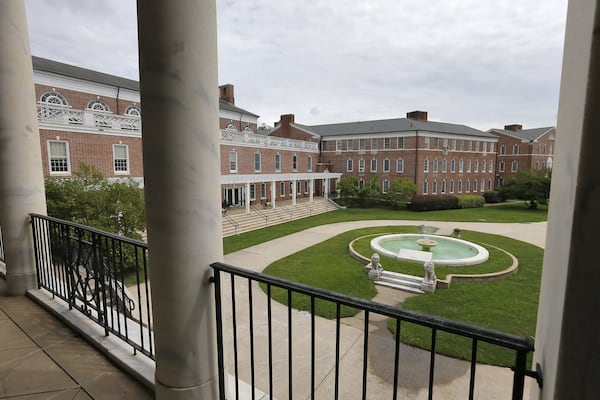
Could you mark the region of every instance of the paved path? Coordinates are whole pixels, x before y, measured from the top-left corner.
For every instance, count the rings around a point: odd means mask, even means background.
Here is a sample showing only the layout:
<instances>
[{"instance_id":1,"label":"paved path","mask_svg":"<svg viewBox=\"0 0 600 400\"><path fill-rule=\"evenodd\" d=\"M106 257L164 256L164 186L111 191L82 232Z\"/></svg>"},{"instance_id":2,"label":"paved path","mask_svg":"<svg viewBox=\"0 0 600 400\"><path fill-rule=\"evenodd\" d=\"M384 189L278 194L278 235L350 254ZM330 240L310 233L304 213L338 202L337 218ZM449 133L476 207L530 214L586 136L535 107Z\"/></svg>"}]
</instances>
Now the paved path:
<instances>
[{"instance_id":1,"label":"paved path","mask_svg":"<svg viewBox=\"0 0 600 400\"><path fill-rule=\"evenodd\" d=\"M499 234L528 242L543 248L545 242L546 222L534 223L479 223L423 221L376 220L344 222L315 227L226 255L223 260L227 263L260 272L272 262L346 231L359 228L377 226L426 225L440 227L439 233L450 233L455 228ZM267 359L261 356L267 354L267 332L266 297L256 284L249 286L242 281L236 285L236 305L238 337L238 367L241 379L250 383L249 311L248 294L252 291L256 386L265 391L267 387ZM394 343L386 328L384 317L370 319L369 333L368 399L391 399ZM363 325L358 317L342 320L340 368L340 398L358 398L362 388ZM295 398L309 399L310 379L310 317L305 313L293 311L292 315L293 337L293 387ZM330 398L333 392L333 380L335 368L335 322L316 317L316 398ZM429 353L402 345L399 399L427 399L427 385ZM287 398L287 385L288 345L287 334L288 308L273 301L274 373L274 398ZM465 398L468 392L469 363L441 356L436 356L435 393L445 399ZM488 399L510 398L512 384L512 372L505 368L477 365L475 398ZM402 302L406 295L396 291L379 289L380 294L374 299L390 304ZM226 304L224 320L231 322L233 318L230 305ZM233 348L232 337L226 337L226 347ZM229 354L229 372L233 373L233 357ZM230 297L229 285L225 285L224 299ZM225 326L225 332L232 332L232 326Z\"/></svg>"}]
</instances>

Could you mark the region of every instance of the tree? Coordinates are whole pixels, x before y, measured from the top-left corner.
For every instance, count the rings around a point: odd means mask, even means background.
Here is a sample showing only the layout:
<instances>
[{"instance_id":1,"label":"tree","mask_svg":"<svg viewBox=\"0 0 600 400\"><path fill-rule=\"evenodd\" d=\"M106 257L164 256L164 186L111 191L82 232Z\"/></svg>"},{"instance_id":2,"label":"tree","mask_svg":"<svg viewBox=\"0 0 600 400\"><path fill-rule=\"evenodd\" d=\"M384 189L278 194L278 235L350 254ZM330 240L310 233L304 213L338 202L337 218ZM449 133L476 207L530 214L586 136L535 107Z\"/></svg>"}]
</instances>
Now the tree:
<instances>
[{"instance_id":1,"label":"tree","mask_svg":"<svg viewBox=\"0 0 600 400\"><path fill-rule=\"evenodd\" d=\"M524 200L530 209L536 209L539 204L547 204L550 192L550 170L535 171L523 170L498 189L501 196L514 199Z\"/></svg>"},{"instance_id":2,"label":"tree","mask_svg":"<svg viewBox=\"0 0 600 400\"><path fill-rule=\"evenodd\" d=\"M342 199L353 198L357 196L359 192L359 181L357 177L353 176L342 176L337 182L337 188L340 192L340 196Z\"/></svg>"},{"instance_id":3,"label":"tree","mask_svg":"<svg viewBox=\"0 0 600 400\"><path fill-rule=\"evenodd\" d=\"M96 168L80 162L78 170L73 178L48 178L45 182L48 214L52 216L121 235L137 239L141 238L140 231L145 230L145 214L142 193L135 182L109 182Z\"/></svg>"},{"instance_id":4,"label":"tree","mask_svg":"<svg viewBox=\"0 0 600 400\"><path fill-rule=\"evenodd\" d=\"M416 192L416 184L410 180L405 178L397 178L392 181L388 190L386 197L390 202L399 203L406 203L410 202Z\"/></svg>"}]
</instances>

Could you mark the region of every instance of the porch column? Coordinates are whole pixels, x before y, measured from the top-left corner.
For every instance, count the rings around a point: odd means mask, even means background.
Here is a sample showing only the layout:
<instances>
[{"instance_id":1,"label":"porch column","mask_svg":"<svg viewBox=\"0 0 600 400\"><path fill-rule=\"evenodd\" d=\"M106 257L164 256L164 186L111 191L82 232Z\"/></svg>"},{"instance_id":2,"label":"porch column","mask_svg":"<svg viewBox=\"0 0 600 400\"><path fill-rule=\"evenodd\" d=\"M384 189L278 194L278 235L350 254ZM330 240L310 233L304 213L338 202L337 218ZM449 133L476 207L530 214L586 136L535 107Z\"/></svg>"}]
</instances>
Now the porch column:
<instances>
[{"instance_id":1,"label":"porch column","mask_svg":"<svg viewBox=\"0 0 600 400\"><path fill-rule=\"evenodd\" d=\"M324 180L323 195L324 199L328 199L329 195L329 186L330 182L329 178L325 178Z\"/></svg>"},{"instance_id":2,"label":"porch column","mask_svg":"<svg viewBox=\"0 0 600 400\"><path fill-rule=\"evenodd\" d=\"M7 289L9 295L24 295L28 289L37 288L37 283L31 228L28 213L46 214L46 205L39 133L37 119L36 102L33 78L33 71L24 1L19 0L0 1L0 200L0 216L5 254Z\"/></svg>"},{"instance_id":3,"label":"porch column","mask_svg":"<svg viewBox=\"0 0 600 400\"><path fill-rule=\"evenodd\" d=\"M314 179L310 179L309 184L309 202L312 203L314 202Z\"/></svg>"},{"instance_id":4,"label":"porch column","mask_svg":"<svg viewBox=\"0 0 600 400\"><path fill-rule=\"evenodd\" d=\"M214 289L208 278L212 275L210 263L223 259L220 208L220 170L214 167L220 165L220 137L218 119L216 12L215 0L184 0L173 2L162 0L138 1L138 25L143 136L145 191L149 246L151 254L150 269L156 356L155 398L161 400L218 399L218 371L216 354Z\"/></svg>"},{"instance_id":5,"label":"porch column","mask_svg":"<svg viewBox=\"0 0 600 400\"><path fill-rule=\"evenodd\" d=\"M556 155L552 173L552 185L537 324L534 362L541 365L544 380L542 391L533 383L531 399L579 399L596 398L600 392L600 381L596 378L600 370L600 359L597 355L600 321L597 317L600 306L600 298L597 294L600 283L600 271L596 254L598 227L600 223L600 191L597 150L600 146L600 113L600 38L598 34L600 23L599 2L592 0L570 0L568 8L557 126Z\"/></svg>"},{"instance_id":6,"label":"porch column","mask_svg":"<svg viewBox=\"0 0 600 400\"><path fill-rule=\"evenodd\" d=\"M246 183L245 188L245 197L244 195L245 202L245 206L246 214L250 214L250 203L251 199L250 192L250 183Z\"/></svg>"},{"instance_id":7,"label":"porch column","mask_svg":"<svg viewBox=\"0 0 600 400\"><path fill-rule=\"evenodd\" d=\"M292 182L292 206L296 206L297 190L297 182L298 181L294 180Z\"/></svg>"},{"instance_id":8,"label":"porch column","mask_svg":"<svg viewBox=\"0 0 600 400\"><path fill-rule=\"evenodd\" d=\"M276 207L275 203L276 201L276 181L272 181L271 184L271 205L272 209L275 209Z\"/></svg>"}]
</instances>

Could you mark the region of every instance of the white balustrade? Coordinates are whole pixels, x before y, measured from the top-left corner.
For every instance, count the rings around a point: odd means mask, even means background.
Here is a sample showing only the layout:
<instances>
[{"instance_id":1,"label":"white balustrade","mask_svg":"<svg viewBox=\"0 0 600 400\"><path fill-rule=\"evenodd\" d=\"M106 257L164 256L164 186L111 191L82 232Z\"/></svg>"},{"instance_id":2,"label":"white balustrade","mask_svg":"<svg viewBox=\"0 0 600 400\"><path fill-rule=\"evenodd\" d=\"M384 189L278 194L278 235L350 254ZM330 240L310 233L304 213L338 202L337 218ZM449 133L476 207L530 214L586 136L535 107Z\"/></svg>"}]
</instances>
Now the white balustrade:
<instances>
[{"instance_id":1,"label":"white balustrade","mask_svg":"<svg viewBox=\"0 0 600 400\"><path fill-rule=\"evenodd\" d=\"M265 147L275 147L299 149L316 151L318 148L316 143L298 140L282 138L251 133L237 131L229 129L221 129L221 142L246 143L264 146Z\"/></svg>"},{"instance_id":2,"label":"white balustrade","mask_svg":"<svg viewBox=\"0 0 600 400\"><path fill-rule=\"evenodd\" d=\"M38 104L37 110L38 120L44 122L60 124L81 125L83 124L83 111L79 110L74 110L67 106L63 106L47 104Z\"/></svg>"}]
</instances>

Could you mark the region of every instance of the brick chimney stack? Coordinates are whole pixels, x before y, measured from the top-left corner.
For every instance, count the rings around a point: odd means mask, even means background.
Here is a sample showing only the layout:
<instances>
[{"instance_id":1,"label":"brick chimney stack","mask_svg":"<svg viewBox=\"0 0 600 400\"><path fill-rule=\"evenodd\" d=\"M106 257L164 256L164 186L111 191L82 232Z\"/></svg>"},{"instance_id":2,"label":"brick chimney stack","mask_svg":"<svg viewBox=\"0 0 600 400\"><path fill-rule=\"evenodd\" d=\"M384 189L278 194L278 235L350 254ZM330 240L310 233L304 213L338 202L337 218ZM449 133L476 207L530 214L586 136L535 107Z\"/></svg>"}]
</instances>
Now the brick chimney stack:
<instances>
[{"instance_id":1,"label":"brick chimney stack","mask_svg":"<svg viewBox=\"0 0 600 400\"><path fill-rule=\"evenodd\" d=\"M280 116L280 122L282 126L289 126L289 125L294 123L295 117L295 115L293 114L285 114Z\"/></svg>"},{"instance_id":2,"label":"brick chimney stack","mask_svg":"<svg viewBox=\"0 0 600 400\"><path fill-rule=\"evenodd\" d=\"M520 124L512 124L510 125L505 125L504 129L509 131L513 131L514 132L522 130L522 125Z\"/></svg>"},{"instance_id":3,"label":"brick chimney stack","mask_svg":"<svg viewBox=\"0 0 600 400\"><path fill-rule=\"evenodd\" d=\"M406 117L406 118L419 121L427 121L428 119L428 113L425 111L411 111L413 112L407 112Z\"/></svg>"},{"instance_id":4,"label":"brick chimney stack","mask_svg":"<svg viewBox=\"0 0 600 400\"><path fill-rule=\"evenodd\" d=\"M235 104L234 93L234 86L231 84L227 84L219 86L219 94L220 100L223 100L232 104Z\"/></svg>"}]
</instances>

